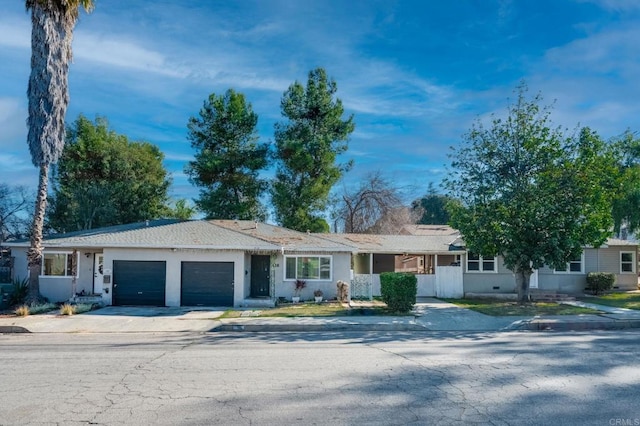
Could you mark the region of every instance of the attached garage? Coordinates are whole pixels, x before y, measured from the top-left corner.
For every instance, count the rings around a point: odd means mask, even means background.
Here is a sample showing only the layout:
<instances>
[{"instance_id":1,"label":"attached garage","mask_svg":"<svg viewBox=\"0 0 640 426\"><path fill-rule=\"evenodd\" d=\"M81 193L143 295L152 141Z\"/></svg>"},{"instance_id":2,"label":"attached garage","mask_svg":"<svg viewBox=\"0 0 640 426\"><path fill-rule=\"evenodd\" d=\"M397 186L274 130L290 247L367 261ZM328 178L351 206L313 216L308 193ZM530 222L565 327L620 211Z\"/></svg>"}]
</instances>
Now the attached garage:
<instances>
[{"instance_id":1,"label":"attached garage","mask_svg":"<svg viewBox=\"0 0 640 426\"><path fill-rule=\"evenodd\" d=\"M234 262L182 262L181 275L181 306L233 306L234 298Z\"/></svg>"},{"instance_id":2,"label":"attached garage","mask_svg":"<svg viewBox=\"0 0 640 426\"><path fill-rule=\"evenodd\" d=\"M165 306L166 276L166 262L162 261L133 261L113 260L113 305L135 305L158 306Z\"/></svg>"}]
</instances>

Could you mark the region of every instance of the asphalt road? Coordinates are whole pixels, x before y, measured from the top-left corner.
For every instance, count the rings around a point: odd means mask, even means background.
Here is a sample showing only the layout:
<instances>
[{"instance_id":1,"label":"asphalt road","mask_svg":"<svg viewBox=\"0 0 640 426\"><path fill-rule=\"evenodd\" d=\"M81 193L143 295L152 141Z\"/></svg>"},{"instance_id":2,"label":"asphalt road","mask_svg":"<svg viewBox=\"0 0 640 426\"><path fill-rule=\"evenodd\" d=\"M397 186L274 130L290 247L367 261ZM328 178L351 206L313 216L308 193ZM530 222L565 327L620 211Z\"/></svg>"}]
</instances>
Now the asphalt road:
<instances>
[{"instance_id":1,"label":"asphalt road","mask_svg":"<svg viewBox=\"0 0 640 426\"><path fill-rule=\"evenodd\" d=\"M429 424L564 425L640 425L640 331L618 332L546 333L283 333L70 334L24 334L0 335L0 425L48 424L81 425L89 424L234 425L316 424L417 425Z\"/></svg>"}]
</instances>

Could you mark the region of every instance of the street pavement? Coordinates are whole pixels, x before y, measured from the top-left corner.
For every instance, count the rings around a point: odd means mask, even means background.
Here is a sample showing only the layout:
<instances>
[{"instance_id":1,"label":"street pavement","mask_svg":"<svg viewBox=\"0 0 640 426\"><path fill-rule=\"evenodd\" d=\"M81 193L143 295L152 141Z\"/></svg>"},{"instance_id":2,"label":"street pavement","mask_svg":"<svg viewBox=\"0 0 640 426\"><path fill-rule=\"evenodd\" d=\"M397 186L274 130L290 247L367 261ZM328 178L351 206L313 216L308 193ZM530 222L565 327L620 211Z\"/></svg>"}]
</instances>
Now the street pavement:
<instances>
[{"instance_id":1,"label":"street pavement","mask_svg":"<svg viewBox=\"0 0 640 426\"><path fill-rule=\"evenodd\" d=\"M544 330L590 330L640 328L640 311L616 308L578 302L572 304L594 308L603 313L596 315L578 315L523 317L492 317L433 298L419 298L411 316L373 316L269 318L249 316L230 319L219 318L227 308L149 307L106 307L79 315L65 316L54 314L0 318L0 333L138 333L191 332L239 332L243 331L262 332L370 331L491 331Z\"/></svg>"}]
</instances>

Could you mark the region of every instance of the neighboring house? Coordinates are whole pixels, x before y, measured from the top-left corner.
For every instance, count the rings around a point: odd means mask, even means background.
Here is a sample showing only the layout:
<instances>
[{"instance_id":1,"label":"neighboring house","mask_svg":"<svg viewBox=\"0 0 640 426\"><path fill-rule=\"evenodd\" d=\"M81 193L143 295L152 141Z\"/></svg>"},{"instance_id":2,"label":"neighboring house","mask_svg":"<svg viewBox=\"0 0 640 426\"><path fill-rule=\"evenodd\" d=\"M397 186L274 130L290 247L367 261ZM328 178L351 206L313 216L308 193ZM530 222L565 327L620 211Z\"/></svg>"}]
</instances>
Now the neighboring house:
<instances>
[{"instance_id":1,"label":"neighboring house","mask_svg":"<svg viewBox=\"0 0 640 426\"><path fill-rule=\"evenodd\" d=\"M530 286L533 292L568 294L582 294L585 288L587 274L591 272L607 272L615 274L616 278L614 289L625 290L636 290L638 285L637 262L638 242L614 239L608 239L605 245L598 248L585 248L580 256L572 260L563 268L559 270L546 266L534 272L531 278ZM464 260L464 287L465 293L515 293L515 279L512 271L506 268L501 257L486 258L468 252Z\"/></svg>"},{"instance_id":2,"label":"neighboring house","mask_svg":"<svg viewBox=\"0 0 640 426\"><path fill-rule=\"evenodd\" d=\"M463 278L461 259L466 253L461 244L458 231L446 232L434 231L434 235L384 235L362 234L315 234L321 237L341 244L355 246L355 251L352 261L353 276L351 288L351 297L364 297L380 296L380 274L384 272L403 272L416 274L418 287L417 296L463 297Z\"/></svg>"},{"instance_id":3,"label":"neighboring house","mask_svg":"<svg viewBox=\"0 0 640 426\"><path fill-rule=\"evenodd\" d=\"M329 234L318 234L339 243L356 246L352 263L353 274L352 285L352 297L371 297L380 295L380 273L393 271L417 274L418 296L461 297L468 294L485 295L499 293L515 293L515 277L511 270L506 268L502 257L483 258L467 251L459 231L444 225L407 225L401 230L405 235ZM601 248L585 248L583 253L560 270L547 267L537 270L531 278L531 288L533 292L562 294L583 294L586 284L586 277L589 272L610 272L616 275L615 290L633 290L637 288L637 258L638 242L610 239Z\"/></svg>"},{"instance_id":4,"label":"neighboring house","mask_svg":"<svg viewBox=\"0 0 640 426\"><path fill-rule=\"evenodd\" d=\"M580 257L571 261L562 270L546 267L534 272L530 283L532 290L544 293L577 294L583 294L586 284L586 275L591 272L610 272L616 275L615 289L624 290L636 290L638 285L637 263L638 242L609 238L604 246L597 248L586 248ZM484 294L491 293L515 293L515 277L511 270L505 267L502 257L485 258L466 252L462 256L464 293ZM446 225L405 225L403 232L412 235L421 235L427 238L434 235L460 235L458 231ZM464 248L464 243L461 238L455 243Z\"/></svg>"},{"instance_id":5,"label":"neighboring house","mask_svg":"<svg viewBox=\"0 0 640 426\"><path fill-rule=\"evenodd\" d=\"M313 299L313 290L321 289L326 298L336 297L336 280L349 280L352 247L332 242L310 235L275 226L247 221L193 221L160 220L51 236L44 239L44 255L40 285L41 294L54 302L65 301L75 295L98 295L106 305L209 306L229 306L272 305L278 297L290 298L293 293L293 283L297 278L307 280L307 287L302 294L302 299ZM15 276L24 277L28 274L26 255L29 242L10 242L15 258Z\"/></svg>"}]
</instances>

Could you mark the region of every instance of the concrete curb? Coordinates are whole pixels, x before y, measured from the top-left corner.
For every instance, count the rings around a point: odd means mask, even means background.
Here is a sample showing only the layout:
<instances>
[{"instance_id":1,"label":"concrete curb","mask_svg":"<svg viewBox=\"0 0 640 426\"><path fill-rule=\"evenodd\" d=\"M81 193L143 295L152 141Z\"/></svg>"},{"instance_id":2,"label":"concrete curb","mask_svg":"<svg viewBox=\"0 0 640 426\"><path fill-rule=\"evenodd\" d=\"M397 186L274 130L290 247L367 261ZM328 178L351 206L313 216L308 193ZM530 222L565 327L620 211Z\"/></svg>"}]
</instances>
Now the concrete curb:
<instances>
[{"instance_id":1,"label":"concrete curb","mask_svg":"<svg viewBox=\"0 0 640 426\"><path fill-rule=\"evenodd\" d=\"M210 332L337 332L335 331L343 332L352 331L356 332L373 331L387 332L392 331L429 331L428 327L418 324L398 324L386 323L374 324L248 324L228 323L226 324L221 324L213 328Z\"/></svg>"},{"instance_id":2,"label":"concrete curb","mask_svg":"<svg viewBox=\"0 0 640 426\"><path fill-rule=\"evenodd\" d=\"M534 319L530 320L518 321L503 329L505 331L516 330L529 331L575 331L598 330L618 330L640 328L640 319L614 320L610 319L579 321L546 320L542 319Z\"/></svg>"}]
</instances>

